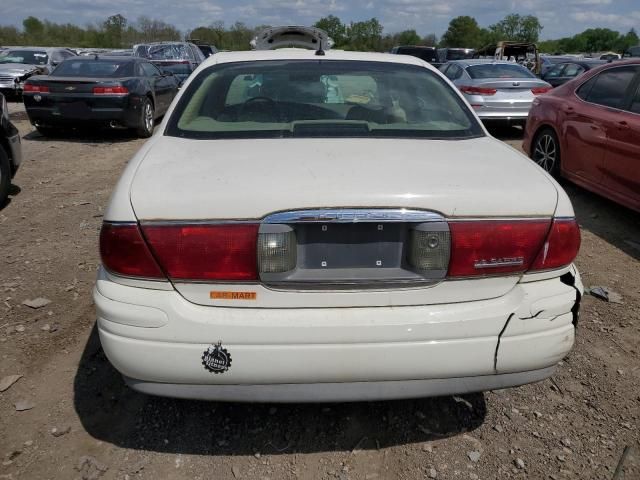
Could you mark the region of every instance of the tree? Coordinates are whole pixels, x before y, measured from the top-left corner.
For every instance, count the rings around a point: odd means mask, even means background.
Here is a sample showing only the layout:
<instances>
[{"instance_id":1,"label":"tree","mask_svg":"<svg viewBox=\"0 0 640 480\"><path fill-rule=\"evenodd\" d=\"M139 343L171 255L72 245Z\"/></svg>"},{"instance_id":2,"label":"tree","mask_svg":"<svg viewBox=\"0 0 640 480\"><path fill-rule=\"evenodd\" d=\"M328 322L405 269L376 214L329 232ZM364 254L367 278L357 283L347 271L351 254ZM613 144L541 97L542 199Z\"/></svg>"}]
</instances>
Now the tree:
<instances>
[{"instance_id":1,"label":"tree","mask_svg":"<svg viewBox=\"0 0 640 480\"><path fill-rule=\"evenodd\" d=\"M314 24L315 27L324 30L334 42L335 46L343 46L346 42L346 27L339 18L333 15L331 15L322 18Z\"/></svg>"},{"instance_id":2,"label":"tree","mask_svg":"<svg viewBox=\"0 0 640 480\"><path fill-rule=\"evenodd\" d=\"M23 25L24 31L26 37L32 40L32 43L37 44L44 41L44 25L42 21L35 17L29 16L23 21Z\"/></svg>"},{"instance_id":3,"label":"tree","mask_svg":"<svg viewBox=\"0 0 640 480\"><path fill-rule=\"evenodd\" d=\"M408 30L403 31L398 34L398 45L417 45L421 43L421 38L414 29Z\"/></svg>"},{"instance_id":4,"label":"tree","mask_svg":"<svg viewBox=\"0 0 640 480\"><path fill-rule=\"evenodd\" d=\"M438 38L437 37L434 33L432 33L425 35L422 39L422 45L429 46L433 46L433 47L437 46L438 42Z\"/></svg>"},{"instance_id":5,"label":"tree","mask_svg":"<svg viewBox=\"0 0 640 480\"><path fill-rule=\"evenodd\" d=\"M107 46L119 48L123 46L123 37L127 24L127 19L120 14L116 14L107 18L103 25L106 38Z\"/></svg>"},{"instance_id":6,"label":"tree","mask_svg":"<svg viewBox=\"0 0 640 480\"><path fill-rule=\"evenodd\" d=\"M476 48L481 46L482 40L481 30L475 18L468 16L458 16L451 20L447 30L442 37L441 44L443 47L464 48Z\"/></svg>"},{"instance_id":7,"label":"tree","mask_svg":"<svg viewBox=\"0 0 640 480\"><path fill-rule=\"evenodd\" d=\"M349 48L354 50L369 51L378 51L382 49L381 42L382 38L383 28L379 21L375 18L371 18L370 20L358 22L351 22L348 32L348 40Z\"/></svg>"},{"instance_id":8,"label":"tree","mask_svg":"<svg viewBox=\"0 0 640 480\"><path fill-rule=\"evenodd\" d=\"M537 17L532 15L522 16L518 14L511 14L506 16L503 20L489 27L490 39L490 43L494 43L498 41L505 40L528 42L537 42L543 27L540 23Z\"/></svg>"}]
</instances>

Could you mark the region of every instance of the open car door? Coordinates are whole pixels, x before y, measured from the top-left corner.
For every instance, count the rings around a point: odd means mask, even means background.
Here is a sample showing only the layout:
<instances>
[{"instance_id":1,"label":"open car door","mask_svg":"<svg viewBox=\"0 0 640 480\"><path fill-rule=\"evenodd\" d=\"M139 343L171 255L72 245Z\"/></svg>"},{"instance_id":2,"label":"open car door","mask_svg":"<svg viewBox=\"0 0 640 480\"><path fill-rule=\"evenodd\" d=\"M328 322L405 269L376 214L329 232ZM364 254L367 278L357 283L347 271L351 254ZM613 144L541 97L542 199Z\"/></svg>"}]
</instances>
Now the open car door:
<instances>
[{"instance_id":1,"label":"open car door","mask_svg":"<svg viewBox=\"0 0 640 480\"><path fill-rule=\"evenodd\" d=\"M317 50L326 50L332 47L334 42L325 31L314 27L296 26L282 26L265 29L261 32L250 42L253 50L272 50L280 48L301 48Z\"/></svg>"}]
</instances>

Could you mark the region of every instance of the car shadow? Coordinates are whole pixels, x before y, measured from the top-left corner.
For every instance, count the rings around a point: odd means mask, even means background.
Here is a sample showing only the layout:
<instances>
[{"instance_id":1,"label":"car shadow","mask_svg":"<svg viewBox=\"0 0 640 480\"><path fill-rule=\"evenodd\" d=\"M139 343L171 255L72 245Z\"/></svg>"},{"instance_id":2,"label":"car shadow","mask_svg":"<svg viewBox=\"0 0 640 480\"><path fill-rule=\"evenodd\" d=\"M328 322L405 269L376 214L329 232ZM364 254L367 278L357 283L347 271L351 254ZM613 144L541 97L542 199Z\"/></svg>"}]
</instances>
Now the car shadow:
<instances>
[{"instance_id":1,"label":"car shadow","mask_svg":"<svg viewBox=\"0 0 640 480\"><path fill-rule=\"evenodd\" d=\"M519 125L513 125L506 123L498 123L487 122L485 125L490 134L496 138L504 141L511 140L522 140L524 135L524 128Z\"/></svg>"},{"instance_id":2,"label":"car shadow","mask_svg":"<svg viewBox=\"0 0 640 480\"><path fill-rule=\"evenodd\" d=\"M15 184L11 184L9 187L8 197L4 203L0 203L0 212L9 206L12 201L13 198L21 193L21 188Z\"/></svg>"},{"instance_id":3,"label":"car shadow","mask_svg":"<svg viewBox=\"0 0 640 480\"><path fill-rule=\"evenodd\" d=\"M587 230L613 245L635 259L640 261L640 214L621 205L573 184L563 179L561 184L571 199L578 222L582 228Z\"/></svg>"},{"instance_id":4,"label":"car shadow","mask_svg":"<svg viewBox=\"0 0 640 480\"><path fill-rule=\"evenodd\" d=\"M482 424L486 415L486 402L483 394L413 400L363 403L319 404L241 404L178 400L142 395L126 387L118 372L108 362L100 345L95 326L86 344L74 381L74 401L75 409L85 430L96 439L124 448L158 452L209 455L235 455L311 453L315 452L369 450L446 438L476 429Z\"/></svg>"},{"instance_id":5,"label":"car shadow","mask_svg":"<svg viewBox=\"0 0 640 480\"><path fill-rule=\"evenodd\" d=\"M120 143L132 141L138 139L134 131L123 129L95 128L93 129L85 128L87 129L67 129L55 132L50 135L44 135L36 131L32 131L22 137L23 139L38 142L49 142L51 141L77 143Z\"/></svg>"}]
</instances>

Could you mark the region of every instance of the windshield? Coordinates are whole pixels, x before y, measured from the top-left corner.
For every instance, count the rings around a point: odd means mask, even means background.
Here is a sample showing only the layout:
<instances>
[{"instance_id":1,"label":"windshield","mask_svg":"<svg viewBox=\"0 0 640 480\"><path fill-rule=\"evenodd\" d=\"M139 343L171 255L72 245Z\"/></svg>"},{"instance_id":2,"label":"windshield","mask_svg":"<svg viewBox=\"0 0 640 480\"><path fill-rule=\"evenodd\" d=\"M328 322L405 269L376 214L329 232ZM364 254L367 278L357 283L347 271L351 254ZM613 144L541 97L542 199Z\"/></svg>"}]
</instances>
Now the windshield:
<instances>
[{"instance_id":1,"label":"windshield","mask_svg":"<svg viewBox=\"0 0 640 480\"><path fill-rule=\"evenodd\" d=\"M229 138L324 137L466 138L483 135L483 131L475 118L454 90L436 74L422 67L392 63L352 61L299 61L261 61L223 64L210 67L199 74L190 84L169 120L167 135L191 138Z\"/></svg>"},{"instance_id":2,"label":"windshield","mask_svg":"<svg viewBox=\"0 0 640 480\"><path fill-rule=\"evenodd\" d=\"M481 65L475 65L467 67L467 72L472 79L516 78L537 78L528 69L516 64L483 64Z\"/></svg>"},{"instance_id":3,"label":"windshield","mask_svg":"<svg viewBox=\"0 0 640 480\"><path fill-rule=\"evenodd\" d=\"M44 51L14 50L8 50L10 51L0 53L0 64L14 63L17 64L40 65L46 65L48 61L48 54Z\"/></svg>"},{"instance_id":4,"label":"windshield","mask_svg":"<svg viewBox=\"0 0 640 480\"><path fill-rule=\"evenodd\" d=\"M79 60L68 60L63 62L53 71L52 75L56 76L91 77L124 77L133 76L133 63L129 61L120 62L116 61L101 61Z\"/></svg>"}]
</instances>

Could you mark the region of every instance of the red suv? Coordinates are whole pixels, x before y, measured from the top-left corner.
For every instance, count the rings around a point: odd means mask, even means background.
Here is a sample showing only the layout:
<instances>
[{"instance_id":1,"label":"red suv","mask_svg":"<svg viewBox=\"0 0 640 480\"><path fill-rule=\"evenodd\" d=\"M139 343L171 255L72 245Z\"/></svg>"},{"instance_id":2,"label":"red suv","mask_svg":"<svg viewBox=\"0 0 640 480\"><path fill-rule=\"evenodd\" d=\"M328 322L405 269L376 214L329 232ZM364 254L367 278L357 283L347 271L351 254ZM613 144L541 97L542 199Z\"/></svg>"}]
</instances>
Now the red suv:
<instances>
[{"instance_id":1,"label":"red suv","mask_svg":"<svg viewBox=\"0 0 640 480\"><path fill-rule=\"evenodd\" d=\"M583 187L640 212L640 59L626 61L611 63L589 71L583 75L535 99L527 123L523 145L524 150L534 161L551 174L564 177Z\"/></svg>"}]
</instances>

